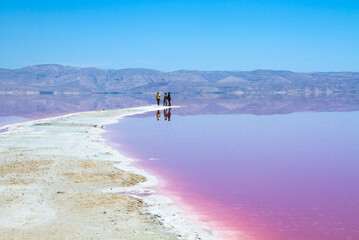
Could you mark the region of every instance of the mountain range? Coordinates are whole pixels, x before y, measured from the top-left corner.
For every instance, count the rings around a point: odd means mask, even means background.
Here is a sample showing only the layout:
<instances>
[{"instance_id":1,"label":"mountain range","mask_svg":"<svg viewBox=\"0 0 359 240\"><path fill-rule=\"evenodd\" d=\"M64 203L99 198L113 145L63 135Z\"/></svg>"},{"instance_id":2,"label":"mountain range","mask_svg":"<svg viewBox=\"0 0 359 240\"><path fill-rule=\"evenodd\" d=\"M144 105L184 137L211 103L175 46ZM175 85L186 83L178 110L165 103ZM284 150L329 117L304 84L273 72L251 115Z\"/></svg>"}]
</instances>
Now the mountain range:
<instances>
[{"instance_id":1,"label":"mountain range","mask_svg":"<svg viewBox=\"0 0 359 240\"><path fill-rule=\"evenodd\" d=\"M81 68L51 64L31 66L20 69L0 69L0 116L9 116L14 115L33 118L58 115L71 112L119 108L141 106L155 103L155 92L172 92L173 103L183 107L175 110L176 114L227 114L240 113L261 115L274 114L284 114L296 112L337 111L359 111L359 73L353 72L333 72L323 73L319 72L301 73L286 71L263 70L249 71L189 71L185 70L170 72L164 72L147 69L136 69L106 70L95 68Z\"/></svg>"},{"instance_id":2,"label":"mountain range","mask_svg":"<svg viewBox=\"0 0 359 240\"><path fill-rule=\"evenodd\" d=\"M148 93L168 91L179 93L183 95L204 94L222 93L229 94L258 93L296 94L300 93L309 94L340 92L359 92L359 72L312 72L300 73L288 71L263 70L247 71L206 71L184 70L169 72L164 72L148 69L122 69L118 70L93 68L82 68L52 64L30 66L19 69L0 69L0 93L4 94L11 93L25 94L48 93L60 94L81 93Z\"/></svg>"}]
</instances>

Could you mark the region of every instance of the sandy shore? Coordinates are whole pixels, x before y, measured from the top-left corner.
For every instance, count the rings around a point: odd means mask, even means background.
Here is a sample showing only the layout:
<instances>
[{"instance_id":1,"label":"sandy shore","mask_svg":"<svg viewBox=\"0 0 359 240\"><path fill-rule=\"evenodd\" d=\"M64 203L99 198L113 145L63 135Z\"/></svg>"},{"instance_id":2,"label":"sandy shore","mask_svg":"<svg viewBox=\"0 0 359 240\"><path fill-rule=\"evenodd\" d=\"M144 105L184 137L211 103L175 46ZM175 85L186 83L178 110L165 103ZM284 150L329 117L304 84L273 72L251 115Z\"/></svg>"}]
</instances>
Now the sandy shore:
<instances>
[{"instance_id":1,"label":"sandy shore","mask_svg":"<svg viewBox=\"0 0 359 240\"><path fill-rule=\"evenodd\" d=\"M157 194L151 187L157 184L157 179L144 171L131 166L132 161L108 146L99 134L104 132L105 126L116 122L122 117L166 108L164 107L151 106L136 108L78 113L6 126L0 129L0 239L206 239L217 239L214 232L205 226L198 224L193 218L176 207L169 198Z\"/></svg>"}]
</instances>

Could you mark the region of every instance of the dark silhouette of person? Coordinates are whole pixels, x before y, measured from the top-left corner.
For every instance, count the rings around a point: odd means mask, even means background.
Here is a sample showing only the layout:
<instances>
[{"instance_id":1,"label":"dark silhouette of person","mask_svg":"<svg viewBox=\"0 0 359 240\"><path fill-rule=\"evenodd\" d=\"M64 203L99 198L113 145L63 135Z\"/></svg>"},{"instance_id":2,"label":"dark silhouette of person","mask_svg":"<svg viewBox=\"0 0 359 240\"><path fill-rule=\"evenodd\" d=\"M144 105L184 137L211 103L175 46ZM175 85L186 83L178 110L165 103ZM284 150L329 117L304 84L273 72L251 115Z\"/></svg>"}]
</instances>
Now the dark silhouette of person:
<instances>
[{"instance_id":1,"label":"dark silhouette of person","mask_svg":"<svg viewBox=\"0 0 359 240\"><path fill-rule=\"evenodd\" d=\"M167 109L165 109L163 110L164 116L164 120L167 121L168 113L167 114Z\"/></svg>"},{"instance_id":2,"label":"dark silhouette of person","mask_svg":"<svg viewBox=\"0 0 359 240\"><path fill-rule=\"evenodd\" d=\"M165 93L164 96L163 105L166 106L167 106L167 93Z\"/></svg>"},{"instance_id":3,"label":"dark silhouette of person","mask_svg":"<svg viewBox=\"0 0 359 240\"><path fill-rule=\"evenodd\" d=\"M159 121L161 116L161 114L159 110L158 110L156 114L157 121Z\"/></svg>"},{"instance_id":4,"label":"dark silhouette of person","mask_svg":"<svg viewBox=\"0 0 359 240\"><path fill-rule=\"evenodd\" d=\"M159 93L158 91L157 93L156 98L158 106L159 106L161 98L160 94Z\"/></svg>"},{"instance_id":5,"label":"dark silhouette of person","mask_svg":"<svg viewBox=\"0 0 359 240\"><path fill-rule=\"evenodd\" d=\"M169 122L171 119L171 108L168 109L167 118Z\"/></svg>"},{"instance_id":6,"label":"dark silhouette of person","mask_svg":"<svg viewBox=\"0 0 359 240\"><path fill-rule=\"evenodd\" d=\"M171 96L169 91L167 97L168 102L168 106L171 106Z\"/></svg>"}]
</instances>

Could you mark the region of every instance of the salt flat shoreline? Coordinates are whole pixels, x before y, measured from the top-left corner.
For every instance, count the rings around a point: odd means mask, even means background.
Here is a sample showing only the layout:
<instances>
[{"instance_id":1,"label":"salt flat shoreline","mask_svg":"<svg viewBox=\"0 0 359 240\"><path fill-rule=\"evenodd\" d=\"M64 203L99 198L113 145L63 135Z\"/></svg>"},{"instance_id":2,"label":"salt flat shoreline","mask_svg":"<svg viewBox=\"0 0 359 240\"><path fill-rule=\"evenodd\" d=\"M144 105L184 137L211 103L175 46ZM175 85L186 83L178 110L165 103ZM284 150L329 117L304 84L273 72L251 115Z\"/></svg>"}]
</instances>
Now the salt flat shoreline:
<instances>
[{"instance_id":1,"label":"salt flat shoreline","mask_svg":"<svg viewBox=\"0 0 359 240\"><path fill-rule=\"evenodd\" d=\"M148 106L144 107L76 113L55 117L8 125L0 128L0 213L0 239L206 239L218 239L217 233L200 223L173 204L171 199L162 195L158 195L152 187L158 183L156 177L131 165L132 160L107 145L101 134L105 132L105 125L116 123L122 117L169 108L161 106Z\"/></svg>"}]
</instances>

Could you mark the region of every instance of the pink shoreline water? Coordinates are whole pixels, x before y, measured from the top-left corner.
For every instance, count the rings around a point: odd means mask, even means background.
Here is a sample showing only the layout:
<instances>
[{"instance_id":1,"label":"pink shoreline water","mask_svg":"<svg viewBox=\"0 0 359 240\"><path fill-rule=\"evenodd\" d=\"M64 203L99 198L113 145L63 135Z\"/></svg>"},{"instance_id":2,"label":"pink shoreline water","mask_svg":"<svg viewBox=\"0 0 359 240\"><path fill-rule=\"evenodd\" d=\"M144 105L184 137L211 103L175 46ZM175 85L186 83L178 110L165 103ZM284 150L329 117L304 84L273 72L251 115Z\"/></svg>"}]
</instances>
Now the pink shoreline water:
<instances>
[{"instance_id":1,"label":"pink shoreline water","mask_svg":"<svg viewBox=\"0 0 359 240\"><path fill-rule=\"evenodd\" d=\"M167 172L152 168L139 159L134 165L145 170L151 174L157 177L160 181L159 185L155 188L158 193L165 195L171 198L177 206L194 217L198 224L203 224L209 227L219 235L220 239L233 240L237 240L244 239L248 240L253 239L265 239L259 237L258 233L254 235L255 230L248 227L244 229L238 229L239 222L239 218L233 218L233 210L229 207L227 208L215 201L211 201L211 199L200 194L189 191L180 184L182 179L176 179ZM125 155L132 158L137 159L136 154L127 152ZM241 219L240 221L242 226L245 226L248 219ZM263 232L262 232L264 236L270 235ZM123 151L123 149L117 147L119 151Z\"/></svg>"},{"instance_id":2,"label":"pink shoreline water","mask_svg":"<svg viewBox=\"0 0 359 240\"><path fill-rule=\"evenodd\" d=\"M322 239L329 240L356 239L359 235L359 193L356 186L359 182L357 174L359 155L358 149L359 141L358 137L359 129L355 123L359 121L359 113L320 113L283 115L258 117L245 115L227 116L174 117L176 123L158 122L151 118L125 120L111 127L107 138L119 144L117 149L140 161L136 164L164 180L166 184L158 187L159 191L173 197L180 206L198 216L201 221L206 222L224 235L236 233L229 239L239 239L242 233L246 235L245 239L293 239L297 240ZM149 161L148 158L158 158L158 161Z\"/></svg>"},{"instance_id":3,"label":"pink shoreline water","mask_svg":"<svg viewBox=\"0 0 359 240\"><path fill-rule=\"evenodd\" d=\"M191 215L198 224L203 224L210 228L218 234L221 239L226 239L231 240L242 239L244 233L230 226L232 223L227 221L231 214L231 209L223 209L223 207L218 207L218 204L216 202L212 202L207 198L198 194L191 193L184 196L185 189L181 189L181 185L176 184L178 180L172 178L168 176L164 173L146 166L140 161L134 164L137 167L144 169L151 174L157 177L160 181L159 185L155 188L157 192L163 195L170 197L173 201L175 205L179 207L183 210ZM208 208L213 209L222 209L220 218L217 211L215 214L208 214ZM195 203L206 203L201 206ZM132 154L128 154L128 156L135 156ZM245 239L250 239L247 235Z\"/></svg>"},{"instance_id":4,"label":"pink shoreline water","mask_svg":"<svg viewBox=\"0 0 359 240\"><path fill-rule=\"evenodd\" d=\"M218 234L221 239L225 239L232 240L242 239L244 233L238 230L233 230L227 226L231 223L226 223L224 215L223 219L219 219L217 215L209 215L205 213L209 212L205 209L210 205L213 205L214 209L216 204L215 202L211 203L209 199L203 198L199 195L195 196L194 195L185 197L181 196L181 185L176 184L176 180L172 179L164 172L157 169L151 168L142 163L144 162L138 158L136 152L132 152L127 149L121 147L121 144L114 140L112 134L111 130L103 135L108 142L107 144L116 149L124 155L133 159L136 160L133 164L136 167L143 169L152 175L156 176L160 183L154 188L158 193L166 196L171 198L176 206L180 207L183 210L191 215L198 224L204 224L209 227ZM194 204L194 202L206 202L205 207L198 205ZM244 239L250 239L249 237Z\"/></svg>"}]
</instances>

